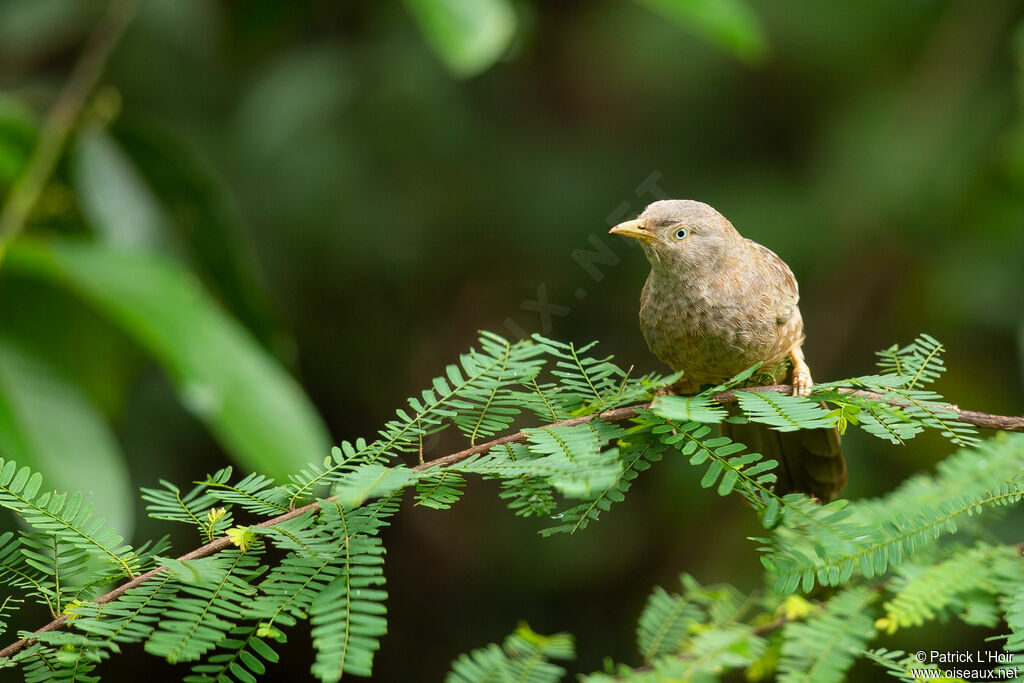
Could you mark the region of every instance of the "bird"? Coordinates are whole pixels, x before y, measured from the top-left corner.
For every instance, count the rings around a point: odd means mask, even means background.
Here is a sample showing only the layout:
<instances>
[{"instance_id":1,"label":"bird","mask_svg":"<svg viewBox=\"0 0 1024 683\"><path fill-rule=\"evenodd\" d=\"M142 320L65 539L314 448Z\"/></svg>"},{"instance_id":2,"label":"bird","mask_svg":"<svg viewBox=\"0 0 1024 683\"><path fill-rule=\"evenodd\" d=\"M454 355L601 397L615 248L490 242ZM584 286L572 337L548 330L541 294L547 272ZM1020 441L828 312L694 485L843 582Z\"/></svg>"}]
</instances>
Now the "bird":
<instances>
[{"instance_id":1,"label":"bird","mask_svg":"<svg viewBox=\"0 0 1024 683\"><path fill-rule=\"evenodd\" d=\"M740 235L731 222L711 206L695 200L668 200L650 203L638 217L615 225L609 233L638 240L652 268L641 293L639 317L641 331L652 353L675 371L682 371L682 376L666 393L693 394L706 385L718 385L759 362L759 376L769 383L784 382L790 367L793 395L809 396L814 383L802 349L805 338L797 282L789 266L771 250ZM779 463L775 494L804 493L826 503L835 498L846 483L846 467L836 427L782 432L751 422L740 424L727 421L722 423L722 434Z\"/></svg>"}]
</instances>

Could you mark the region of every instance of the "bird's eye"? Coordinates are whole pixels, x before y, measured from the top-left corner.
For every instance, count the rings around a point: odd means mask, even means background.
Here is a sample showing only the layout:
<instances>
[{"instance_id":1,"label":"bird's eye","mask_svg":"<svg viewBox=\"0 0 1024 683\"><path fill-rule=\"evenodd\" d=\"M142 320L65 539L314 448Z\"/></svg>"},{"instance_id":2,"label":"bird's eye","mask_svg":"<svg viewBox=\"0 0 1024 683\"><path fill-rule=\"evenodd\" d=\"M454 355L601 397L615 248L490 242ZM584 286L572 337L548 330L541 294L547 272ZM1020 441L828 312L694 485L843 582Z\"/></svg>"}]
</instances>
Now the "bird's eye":
<instances>
[{"instance_id":1,"label":"bird's eye","mask_svg":"<svg viewBox=\"0 0 1024 683\"><path fill-rule=\"evenodd\" d=\"M688 234L688 230L685 228L680 228L674 233L675 239L681 240L685 238Z\"/></svg>"}]
</instances>

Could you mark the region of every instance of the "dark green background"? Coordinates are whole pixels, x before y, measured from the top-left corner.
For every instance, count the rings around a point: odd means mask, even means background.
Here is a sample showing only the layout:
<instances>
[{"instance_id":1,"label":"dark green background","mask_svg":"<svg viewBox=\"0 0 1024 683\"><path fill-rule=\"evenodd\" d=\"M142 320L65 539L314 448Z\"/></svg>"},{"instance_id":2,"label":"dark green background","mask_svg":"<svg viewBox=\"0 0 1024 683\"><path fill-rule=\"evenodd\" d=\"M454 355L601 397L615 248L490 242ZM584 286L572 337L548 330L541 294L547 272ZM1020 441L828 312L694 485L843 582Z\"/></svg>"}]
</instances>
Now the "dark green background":
<instances>
[{"instance_id":1,"label":"dark green background","mask_svg":"<svg viewBox=\"0 0 1024 683\"><path fill-rule=\"evenodd\" d=\"M515 2L516 29L500 61L472 78L455 76L425 40L406 6L390 2L149 0L130 26L84 116L84 130L104 130L135 167L163 217L151 248L180 262L299 379L336 440L368 436L485 329L514 337L506 323L568 341L602 340L600 349L639 373L663 369L647 350L636 325L637 298L648 267L639 250L604 234L617 218L633 217L654 196L636 189L652 176L666 196L707 201L789 263L801 284L807 355L816 379L833 379L871 371L875 350L928 331L946 344L949 371L936 388L962 406L998 413L1019 414L1024 396L1024 30L1018 1L762 0L752 4L767 51L724 45L642 3L613 0ZM653 583L673 589L683 569L705 583L728 581L747 591L759 588L755 519L736 497L723 499L700 489L686 461L670 457L639 479L627 500L577 536L540 539L540 522L515 518L498 502L493 482L472 482L464 500L450 513L407 508L387 533L390 630L375 664L379 681L438 680L457 653L503 638L521 618L539 632L572 631L578 638L577 672L598 669L605 654L634 664L634 622ZM161 478L184 484L229 462L207 430L182 407L165 375L135 343L63 289L0 270L0 329L79 384L112 424L136 487ZM0 84L6 104L43 114L67 75L101 4L58 0L0 0ZM846 439L850 498L876 495L949 454L949 445L930 434L901 449L857 434ZM26 239L66 233L96 238L67 158L27 230ZM953 624L898 632L880 644L907 650L979 647L987 632ZM274 680L301 680L309 669L308 637L299 627ZM131 654L109 669L171 680L184 673ZM10 130L0 172L5 192L30 146ZM598 264L598 281L572 257L576 250L593 250L592 238L614 252L618 265ZM563 310L546 330L529 303L540 289ZM166 532L168 526L138 519L137 539ZM462 446L448 434L427 453L436 457ZM861 666L856 680L880 674Z\"/></svg>"}]
</instances>

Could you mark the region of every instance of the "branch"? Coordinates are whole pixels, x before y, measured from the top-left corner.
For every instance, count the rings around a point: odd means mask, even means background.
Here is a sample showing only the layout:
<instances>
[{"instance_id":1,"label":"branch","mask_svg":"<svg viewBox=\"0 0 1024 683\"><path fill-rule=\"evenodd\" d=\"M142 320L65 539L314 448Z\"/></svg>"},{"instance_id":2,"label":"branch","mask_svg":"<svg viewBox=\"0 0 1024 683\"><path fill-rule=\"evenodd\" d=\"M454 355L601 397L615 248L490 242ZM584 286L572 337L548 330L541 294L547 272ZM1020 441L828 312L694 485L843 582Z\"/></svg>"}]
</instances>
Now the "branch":
<instances>
[{"instance_id":1,"label":"branch","mask_svg":"<svg viewBox=\"0 0 1024 683\"><path fill-rule=\"evenodd\" d=\"M961 409L955 405L948 404L941 407L949 410L957 415L960 421L982 428L1006 431L1024 432L1024 417L996 415ZM453 464L503 445L527 442L526 432L519 432L421 464L412 469L419 470ZM573 426L585 423L596 418L611 422L622 422L630 419L636 415L638 411L652 408L652 402L608 410L600 413L577 417L547 425L544 427ZM711 396L711 400L720 403L732 403L737 401L737 392L741 391L792 394L792 385L768 385L720 392ZM909 404L899 399L887 399L875 392L846 388L839 388L837 393L885 402L891 405L905 407Z\"/></svg>"},{"instance_id":2,"label":"branch","mask_svg":"<svg viewBox=\"0 0 1024 683\"><path fill-rule=\"evenodd\" d=\"M0 263L2 263L9 245L23 229L58 161L73 127L78 119L86 100L98 81L110 55L136 10L139 0L112 0L105 15L96 26L65 85L54 102L41 129L38 142L25 170L12 189L0 215Z\"/></svg>"},{"instance_id":3,"label":"branch","mask_svg":"<svg viewBox=\"0 0 1024 683\"><path fill-rule=\"evenodd\" d=\"M1024 417L998 415L963 409L954 404L946 404L939 406L956 414L959 421L985 429L990 429L1003 431L1024 432ZM902 407L910 407L910 403L897 399L889 399L880 394L873 392L848 388L839 388L835 390L840 394L886 402L891 405ZM776 393L791 394L793 388L789 385L773 385L743 389L741 391L766 391ZM711 397L718 402L731 402L736 400L734 392L726 391Z\"/></svg>"},{"instance_id":4,"label":"branch","mask_svg":"<svg viewBox=\"0 0 1024 683\"><path fill-rule=\"evenodd\" d=\"M524 443L529 439L526 432L520 431L410 468L417 471L442 467L463 461L475 455L485 453L496 447L514 443ZM996 415L961 409L953 404L941 406L955 413L961 421L983 428L1020 432L1024 432L1024 417ZM597 419L615 423L628 421L637 415L639 411L652 408L652 401L638 404L616 408L598 413L576 417L549 424L541 428L576 426ZM92 601L99 605L108 603L122 596L125 592L142 584L166 569L161 566L142 574ZM755 391L792 394L792 385L772 385L724 391L711 396L711 400L720 403L732 403L738 400L737 393L741 391ZM254 525L260 527L272 527L319 508L322 503L333 501L333 496L292 510L279 516ZM225 536L180 556L179 561L193 560L214 554L232 545L231 540ZM0 651L0 658L11 656L30 644L31 639L20 639ZM856 389L840 388L838 393L883 401L881 394ZM66 622L66 616L62 615L34 632L39 633L60 629ZM904 401L884 399L888 404L900 406L906 405Z\"/></svg>"}]
</instances>

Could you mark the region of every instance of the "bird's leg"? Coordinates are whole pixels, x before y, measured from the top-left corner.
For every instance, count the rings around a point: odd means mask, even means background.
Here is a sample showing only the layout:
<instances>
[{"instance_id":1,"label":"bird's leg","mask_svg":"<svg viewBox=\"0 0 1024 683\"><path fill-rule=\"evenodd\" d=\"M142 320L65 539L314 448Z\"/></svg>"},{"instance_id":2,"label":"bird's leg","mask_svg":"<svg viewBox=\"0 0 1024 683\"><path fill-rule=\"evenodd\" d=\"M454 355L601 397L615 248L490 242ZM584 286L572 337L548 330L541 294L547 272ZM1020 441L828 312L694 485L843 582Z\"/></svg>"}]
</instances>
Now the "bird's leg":
<instances>
[{"instance_id":1,"label":"bird's leg","mask_svg":"<svg viewBox=\"0 0 1024 683\"><path fill-rule=\"evenodd\" d=\"M813 382L810 371L805 359L800 345L796 345L788 352L792 362L792 377L793 395L798 396L808 396L813 386Z\"/></svg>"}]
</instances>

